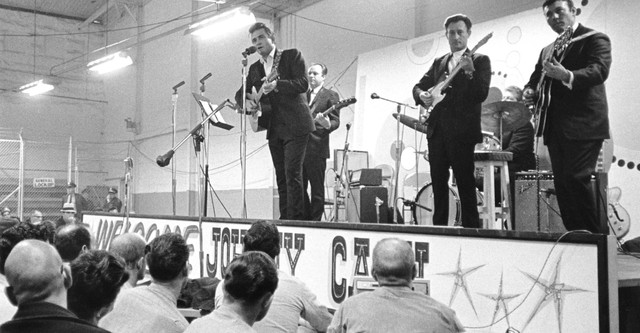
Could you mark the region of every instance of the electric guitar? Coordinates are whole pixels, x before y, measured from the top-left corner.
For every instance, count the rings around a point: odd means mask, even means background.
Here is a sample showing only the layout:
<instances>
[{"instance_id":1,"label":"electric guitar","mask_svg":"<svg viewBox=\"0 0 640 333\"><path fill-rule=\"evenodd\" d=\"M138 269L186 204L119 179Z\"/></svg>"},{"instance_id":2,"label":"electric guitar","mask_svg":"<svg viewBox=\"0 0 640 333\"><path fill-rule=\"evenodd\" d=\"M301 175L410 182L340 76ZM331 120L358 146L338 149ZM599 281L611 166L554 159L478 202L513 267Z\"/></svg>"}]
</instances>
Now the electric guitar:
<instances>
[{"instance_id":1,"label":"electric guitar","mask_svg":"<svg viewBox=\"0 0 640 333\"><path fill-rule=\"evenodd\" d=\"M328 114L335 110L339 110L342 108L355 103L358 100L354 97L350 97L350 98L345 99L338 102L323 112L318 114L324 117L328 116Z\"/></svg>"},{"instance_id":2,"label":"electric guitar","mask_svg":"<svg viewBox=\"0 0 640 333\"><path fill-rule=\"evenodd\" d=\"M607 194L608 200L608 215L609 226L613 234L619 239L623 237L629 232L630 226L630 216L626 209L620 205L619 201L621 197L621 189L618 187L608 188Z\"/></svg>"},{"instance_id":3,"label":"electric guitar","mask_svg":"<svg viewBox=\"0 0 640 333\"><path fill-rule=\"evenodd\" d=\"M433 96L433 102L425 108L421 106L420 109L420 115L424 116L431 112L432 109L446 97L446 91L449 87L452 81L461 69L461 64L460 62L454 67L449 75L442 81L427 91ZM493 31L480 40L474 47L470 50L469 57L475 53L480 47L487 43L489 39L493 36Z\"/></svg>"},{"instance_id":4,"label":"electric guitar","mask_svg":"<svg viewBox=\"0 0 640 333\"><path fill-rule=\"evenodd\" d=\"M271 109L270 103L268 99L262 100L265 93L264 90L264 84L272 82L280 77L277 69L273 69L265 78L260 90L256 92L255 87L252 87L252 92L247 95L247 100L250 100L256 103L257 107L255 110L247 110L247 114L250 115L249 120L250 125L253 132L257 132L265 130L268 126Z\"/></svg>"},{"instance_id":5,"label":"electric guitar","mask_svg":"<svg viewBox=\"0 0 640 333\"><path fill-rule=\"evenodd\" d=\"M554 80L548 78L544 69L541 73L537 86L536 92L539 94L533 108L533 113L535 132L537 137L542 137L546 124L547 114L547 110L550 104L550 93L552 82ZM558 37L554 43L552 51L548 52L543 62L552 60L554 56L554 51L561 54L571 42L571 27L567 27Z\"/></svg>"}]
</instances>

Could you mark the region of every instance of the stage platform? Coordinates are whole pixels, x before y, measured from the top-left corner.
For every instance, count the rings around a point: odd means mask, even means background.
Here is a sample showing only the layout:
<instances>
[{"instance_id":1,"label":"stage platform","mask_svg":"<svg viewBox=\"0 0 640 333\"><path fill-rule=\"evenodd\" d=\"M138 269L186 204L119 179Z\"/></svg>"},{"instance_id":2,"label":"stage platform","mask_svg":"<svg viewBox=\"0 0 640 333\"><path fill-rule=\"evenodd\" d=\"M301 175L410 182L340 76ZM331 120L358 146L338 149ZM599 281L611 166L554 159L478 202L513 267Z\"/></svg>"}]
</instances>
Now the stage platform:
<instances>
[{"instance_id":1,"label":"stage platform","mask_svg":"<svg viewBox=\"0 0 640 333\"><path fill-rule=\"evenodd\" d=\"M415 281L416 288L454 309L468 332L504 332L508 327L527 332L620 332L618 288L638 287L640 282L640 260L617 255L616 240L611 236L582 233L556 234L530 232L384 224L309 222L303 221L275 221L281 233L281 253L277 261L280 269L303 280L323 304L335 310L348 297L368 289L374 281L371 275L371 253L374 245L384 237L395 237L409 241L415 251L418 274ZM191 277L213 276L218 277L234 256L242 251L242 237L254 219L203 218L202 222L196 217L133 215L127 221L121 216L86 212L84 220L96 237L96 248L107 249L112 239L123 232L137 232L148 241L163 233L174 232L182 234L193 251L189 261L193 267Z\"/></svg>"}]
</instances>

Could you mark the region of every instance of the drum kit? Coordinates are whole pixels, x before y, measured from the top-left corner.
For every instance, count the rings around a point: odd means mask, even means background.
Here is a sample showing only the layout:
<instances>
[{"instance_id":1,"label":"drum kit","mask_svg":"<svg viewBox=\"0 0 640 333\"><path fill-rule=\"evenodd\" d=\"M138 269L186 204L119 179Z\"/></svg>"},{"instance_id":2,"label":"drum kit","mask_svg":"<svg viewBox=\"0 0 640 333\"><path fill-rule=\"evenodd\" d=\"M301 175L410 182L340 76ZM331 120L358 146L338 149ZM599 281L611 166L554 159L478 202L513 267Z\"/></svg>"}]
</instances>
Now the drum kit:
<instances>
[{"instance_id":1,"label":"drum kit","mask_svg":"<svg viewBox=\"0 0 640 333\"><path fill-rule=\"evenodd\" d=\"M483 138L482 142L477 144L475 148L476 151L498 151L502 149L502 134L519 128L527 123L531 117L531 112L523 103L506 101L500 101L484 105L481 114L481 122ZM430 181L416 191L417 195L414 201L405 201L405 206L410 206L414 224L423 225L432 225L433 207L433 191ZM458 192L454 181L449 187L449 226L461 226L460 216L461 210ZM427 125L422 121L406 115L394 113L393 116L406 126L420 133L427 134ZM428 161L428 151L416 151L417 154L422 154L424 159ZM477 191L478 204L482 204L483 197L481 192ZM495 137L494 132L500 136Z\"/></svg>"}]
</instances>

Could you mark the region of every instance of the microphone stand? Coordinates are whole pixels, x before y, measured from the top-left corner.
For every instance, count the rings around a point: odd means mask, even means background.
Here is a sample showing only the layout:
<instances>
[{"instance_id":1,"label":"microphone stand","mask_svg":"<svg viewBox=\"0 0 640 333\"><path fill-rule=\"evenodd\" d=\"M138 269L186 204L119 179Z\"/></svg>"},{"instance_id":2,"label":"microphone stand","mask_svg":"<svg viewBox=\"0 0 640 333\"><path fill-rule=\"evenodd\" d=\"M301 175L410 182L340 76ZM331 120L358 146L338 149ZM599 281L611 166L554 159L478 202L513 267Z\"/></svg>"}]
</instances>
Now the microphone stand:
<instances>
[{"instance_id":1,"label":"microphone stand","mask_svg":"<svg viewBox=\"0 0 640 333\"><path fill-rule=\"evenodd\" d=\"M247 58L248 54L246 51L242 53L243 58L241 62L242 64L242 86L241 90L242 101L241 99L242 107L240 113L240 122L241 142L240 146L241 164L241 218L247 218L246 197L246 160L247 124L246 116L247 114L246 92L247 68L248 62Z\"/></svg>"},{"instance_id":2,"label":"microphone stand","mask_svg":"<svg viewBox=\"0 0 640 333\"><path fill-rule=\"evenodd\" d=\"M199 147L200 141L204 138L200 135L200 131L207 122L218 112L227 105L227 100L225 100L212 112L208 115L187 134L177 145L173 147L166 153L157 157L156 161L159 166L163 167L169 164L176 150L181 146L191 137L193 138L196 145L196 156L199 160ZM201 207L202 189L200 182L200 177L198 177L198 193L199 201L198 199L199 217L198 226L200 231L202 231L202 222L203 216ZM199 255L200 263L200 276L203 276L204 272L203 262L204 258L203 243L202 232L199 232L199 239L200 251Z\"/></svg>"},{"instance_id":3,"label":"microphone stand","mask_svg":"<svg viewBox=\"0 0 640 333\"><path fill-rule=\"evenodd\" d=\"M172 87L173 90L172 99L172 146L176 145L175 144L176 136L176 118L177 108L178 94L177 89L181 86L185 84L185 81L181 81L181 82ZM174 217L176 214L176 167L175 160L172 159L171 163L172 181L172 210Z\"/></svg>"},{"instance_id":4,"label":"microphone stand","mask_svg":"<svg viewBox=\"0 0 640 333\"><path fill-rule=\"evenodd\" d=\"M208 171L209 167L208 160L209 162L209 122L203 129L203 134L206 141L204 141L203 153L201 156L202 162L200 166L204 165L204 170L199 178L201 183L199 185L199 190L202 195L200 196L199 201L201 205L200 211L202 212L202 216L207 216L207 200L208 196L207 185L209 181ZM205 87L205 82L210 76L211 78L211 73L207 73L200 81L201 84L200 89L200 95L204 97ZM203 113L203 117L207 115Z\"/></svg>"},{"instance_id":5,"label":"microphone stand","mask_svg":"<svg viewBox=\"0 0 640 333\"><path fill-rule=\"evenodd\" d=\"M351 125L349 122L346 126L347 131L346 131L344 148L343 153L343 157L339 173L336 173L336 183L340 185L341 189L339 190L337 186L334 186L334 198L333 217L332 222L339 222L338 213L339 199L340 195L342 195L345 208L345 217L347 217L348 207L347 203L350 192L350 182L349 177L344 175L346 170L348 166L348 159L349 147L348 136Z\"/></svg>"},{"instance_id":6,"label":"microphone stand","mask_svg":"<svg viewBox=\"0 0 640 333\"><path fill-rule=\"evenodd\" d=\"M398 116L396 119L396 136L395 159L395 171L393 188L393 222L397 224L398 218L397 204L398 192L399 172L401 155L400 120L400 115L405 113L402 111L402 107L416 109L416 107L411 106L407 104L384 98L379 96L375 92L371 96L372 99L380 99L392 103L396 104Z\"/></svg>"}]
</instances>

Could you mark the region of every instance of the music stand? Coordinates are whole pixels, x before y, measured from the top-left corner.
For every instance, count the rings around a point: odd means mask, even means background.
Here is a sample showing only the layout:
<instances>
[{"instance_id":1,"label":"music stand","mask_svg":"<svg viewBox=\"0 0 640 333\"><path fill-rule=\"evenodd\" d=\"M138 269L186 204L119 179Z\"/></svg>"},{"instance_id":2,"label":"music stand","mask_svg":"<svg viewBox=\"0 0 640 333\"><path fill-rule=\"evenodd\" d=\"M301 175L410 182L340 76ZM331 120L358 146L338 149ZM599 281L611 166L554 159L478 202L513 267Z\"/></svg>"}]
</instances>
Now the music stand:
<instances>
[{"instance_id":1,"label":"music stand","mask_svg":"<svg viewBox=\"0 0 640 333\"><path fill-rule=\"evenodd\" d=\"M217 105L212 105L209 99L201 95L192 92L193 97L195 98L197 103L200 107L202 111L205 115L205 117L209 116L214 112L213 116L210 117L209 122L211 125L227 130L231 130L234 126L227 123L222 116L221 112L215 112Z\"/></svg>"}]
</instances>

